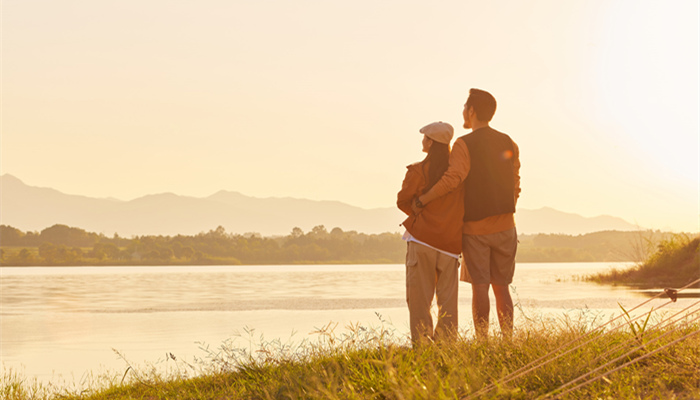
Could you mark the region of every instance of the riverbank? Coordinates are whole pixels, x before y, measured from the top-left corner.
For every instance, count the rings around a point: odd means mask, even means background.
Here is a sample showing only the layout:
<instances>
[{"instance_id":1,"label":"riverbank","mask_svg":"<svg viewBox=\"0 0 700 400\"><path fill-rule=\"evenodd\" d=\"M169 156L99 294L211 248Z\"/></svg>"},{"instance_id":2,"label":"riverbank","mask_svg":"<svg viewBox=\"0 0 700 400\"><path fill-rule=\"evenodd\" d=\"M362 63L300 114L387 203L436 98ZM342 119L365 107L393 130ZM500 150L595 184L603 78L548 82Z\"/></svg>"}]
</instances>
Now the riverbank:
<instances>
[{"instance_id":1,"label":"riverbank","mask_svg":"<svg viewBox=\"0 0 700 400\"><path fill-rule=\"evenodd\" d=\"M611 271L588 276L586 280L604 284L623 285L647 288L662 288L666 287L679 288L691 284L691 287L700 287L700 282L696 282L700 279L700 237L693 237L686 235L676 235L659 243L656 252L643 262L631 268L623 270L612 269Z\"/></svg>"},{"instance_id":2,"label":"riverbank","mask_svg":"<svg viewBox=\"0 0 700 400\"><path fill-rule=\"evenodd\" d=\"M331 327L318 331L319 341L314 344L307 343L291 348L278 342L251 344L242 348L225 346L210 352L206 365L198 367L172 359L177 366L169 377L146 370L140 371L127 367L121 376L102 377L90 388L72 391L55 387L29 386L18 376L5 373L1 395L7 400L52 399L79 399L83 400L148 398L155 399L267 399L292 398L326 399L403 398L463 398L478 392L479 398L534 399L544 395L561 393L579 384L584 384L562 398L700 398L700 329L697 310L666 324L655 316L647 323L620 321L596 332L587 322L565 319L557 321L535 321L518 329L512 342L493 337L487 342L477 342L464 335L452 342L429 344L412 350L405 339L395 337L391 329L369 330L358 325L350 327L346 333L336 335ZM527 367L541 358L549 362L529 372ZM563 385L581 379L568 387Z\"/></svg>"}]
</instances>

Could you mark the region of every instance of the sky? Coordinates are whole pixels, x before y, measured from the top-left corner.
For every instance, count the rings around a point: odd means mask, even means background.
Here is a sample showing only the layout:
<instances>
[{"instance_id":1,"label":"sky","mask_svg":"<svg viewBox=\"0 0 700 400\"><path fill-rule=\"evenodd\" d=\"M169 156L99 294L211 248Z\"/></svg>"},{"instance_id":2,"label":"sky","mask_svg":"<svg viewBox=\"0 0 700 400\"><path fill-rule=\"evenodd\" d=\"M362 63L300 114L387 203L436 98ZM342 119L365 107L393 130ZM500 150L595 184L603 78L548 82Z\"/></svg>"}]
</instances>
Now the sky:
<instances>
[{"instance_id":1,"label":"sky","mask_svg":"<svg viewBox=\"0 0 700 400\"><path fill-rule=\"evenodd\" d=\"M129 200L149 194L167 192L203 198L223 189L257 197L289 197L340 201L364 208L393 207L408 164L422 160L420 127L437 120L452 123L457 137L469 132L462 128L462 107L472 86L492 92L499 104L491 126L510 135L520 147L522 193L517 207L528 209L549 207L586 216L613 215L644 228L700 232L699 2L695 0L652 1L636 0L393 1L263 0L254 1L114 0L90 1L6 0L2 1L2 106L0 170L33 186L52 187L64 193Z\"/></svg>"}]
</instances>

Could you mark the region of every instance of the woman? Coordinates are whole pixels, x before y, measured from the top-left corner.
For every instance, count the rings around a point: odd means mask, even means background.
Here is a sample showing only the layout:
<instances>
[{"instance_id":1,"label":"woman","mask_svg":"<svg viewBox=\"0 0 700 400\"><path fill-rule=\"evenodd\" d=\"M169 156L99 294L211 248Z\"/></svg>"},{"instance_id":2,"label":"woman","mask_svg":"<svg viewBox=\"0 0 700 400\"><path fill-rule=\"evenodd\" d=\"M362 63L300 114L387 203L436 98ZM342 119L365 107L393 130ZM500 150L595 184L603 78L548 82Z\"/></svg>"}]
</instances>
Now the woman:
<instances>
[{"instance_id":1,"label":"woman","mask_svg":"<svg viewBox=\"0 0 700 400\"><path fill-rule=\"evenodd\" d=\"M463 209L462 185L454 191L429 203L417 214L412 211L412 204L416 198L430 189L442 176L449 164L450 144L454 132L451 125L443 122L435 122L424 127L419 131L424 134L422 151L428 154L423 161L409 165L402 187L397 197L397 206L409 216L403 223L406 230L404 238L407 242L406 271L406 281L407 299L410 317L411 338L414 343L426 338L433 340L457 332L458 324L458 271L461 248ZM437 298L438 312L438 321L434 330L430 307L435 294Z\"/></svg>"}]
</instances>

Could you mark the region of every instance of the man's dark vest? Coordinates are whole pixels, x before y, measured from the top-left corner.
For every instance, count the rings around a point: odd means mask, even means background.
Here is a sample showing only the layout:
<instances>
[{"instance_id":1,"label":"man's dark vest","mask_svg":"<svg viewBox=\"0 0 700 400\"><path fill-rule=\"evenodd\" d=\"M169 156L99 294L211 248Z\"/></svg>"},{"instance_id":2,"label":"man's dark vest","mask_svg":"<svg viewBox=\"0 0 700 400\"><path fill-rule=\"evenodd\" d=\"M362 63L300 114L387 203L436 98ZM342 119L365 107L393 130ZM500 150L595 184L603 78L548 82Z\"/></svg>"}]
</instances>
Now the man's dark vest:
<instances>
[{"instance_id":1,"label":"man's dark vest","mask_svg":"<svg viewBox=\"0 0 700 400\"><path fill-rule=\"evenodd\" d=\"M470 170L464 182L465 188L465 210L464 221L477 221L490 216L515 212L513 162L513 143L510 137L489 127L485 127L476 130L460 138L467 146L470 157Z\"/></svg>"}]
</instances>

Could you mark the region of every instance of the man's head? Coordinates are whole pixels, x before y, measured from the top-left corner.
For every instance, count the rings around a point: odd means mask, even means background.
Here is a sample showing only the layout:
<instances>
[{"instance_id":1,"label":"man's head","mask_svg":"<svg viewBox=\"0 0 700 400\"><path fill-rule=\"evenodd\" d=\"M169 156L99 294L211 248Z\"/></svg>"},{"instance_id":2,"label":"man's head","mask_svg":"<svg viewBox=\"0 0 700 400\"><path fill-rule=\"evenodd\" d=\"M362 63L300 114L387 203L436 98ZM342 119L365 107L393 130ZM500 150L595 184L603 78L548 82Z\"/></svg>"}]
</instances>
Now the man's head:
<instances>
[{"instance_id":1,"label":"man's head","mask_svg":"<svg viewBox=\"0 0 700 400\"><path fill-rule=\"evenodd\" d=\"M471 88L469 94L469 96L463 110L464 123L464 127L468 129L472 128L472 118L483 123L488 123L492 118L495 113L497 104L495 98L488 92L478 89Z\"/></svg>"}]
</instances>

